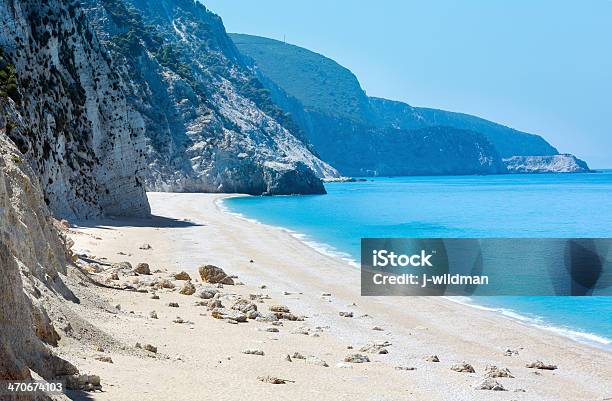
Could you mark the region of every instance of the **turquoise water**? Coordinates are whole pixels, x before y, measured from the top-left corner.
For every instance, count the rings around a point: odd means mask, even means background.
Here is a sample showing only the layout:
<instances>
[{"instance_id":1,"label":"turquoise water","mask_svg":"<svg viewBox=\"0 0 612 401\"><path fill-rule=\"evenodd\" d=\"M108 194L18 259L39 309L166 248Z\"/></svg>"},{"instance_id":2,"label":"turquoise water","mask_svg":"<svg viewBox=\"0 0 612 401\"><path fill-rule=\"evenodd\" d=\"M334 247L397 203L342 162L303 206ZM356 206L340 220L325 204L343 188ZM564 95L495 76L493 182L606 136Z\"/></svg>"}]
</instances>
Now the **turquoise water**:
<instances>
[{"instance_id":1,"label":"turquoise water","mask_svg":"<svg viewBox=\"0 0 612 401\"><path fill-rule=\"evenodd\" d=\"M360 254L360 237L612 237L612 170L596 174L573 174L481 176L379 178L363 182L326 184L327 196L246 197L226 199L223 203L232 211L268 224L284 227L302 235L308 240L327 250L358 262ZM612 347L612 297L480 297L463 301L498 310L506 315L546 327L577 339Z\"/></svg>"}]
</instances>

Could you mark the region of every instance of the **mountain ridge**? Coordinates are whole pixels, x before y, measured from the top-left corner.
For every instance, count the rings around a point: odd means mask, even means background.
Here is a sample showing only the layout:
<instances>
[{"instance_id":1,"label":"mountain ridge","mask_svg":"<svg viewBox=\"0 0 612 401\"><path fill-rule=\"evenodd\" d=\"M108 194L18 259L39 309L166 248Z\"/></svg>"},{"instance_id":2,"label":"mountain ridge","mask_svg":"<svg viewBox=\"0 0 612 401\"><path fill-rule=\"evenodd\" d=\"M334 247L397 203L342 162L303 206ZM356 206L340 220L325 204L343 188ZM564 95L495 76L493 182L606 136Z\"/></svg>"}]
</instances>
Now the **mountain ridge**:
<instances>
[{"instance_id":1,"label":"mountain ridge","mask_svg":"<svg viewBox=\"0 0 612 401\"><path fill-rule=\"evenodd\" d=\"M341 139L361 132L367 147L376 146L369 138L373 129L385 130L394 129L400 138L403 132L445 126L448 136L464 134L464 140L476 140L474 134L480 135L494 146L484 160L494 159L494 168L483 168L472 158L479 153L474 151L456 155L450 153L444 157L457 157L465 163L464 167L471 165L471 169L461 168L457 171L467 171L473 174L496 174L508 172L502 160L517 156L558 156L558 151L541 136L521 131L472 115L423 107L415 107L403 102L367 96L353 73L330 58L300 47L271 39L257 36L231 33L230 36L278 105L291 115L307 134L307 139L314 144L314 151L345 175L355 173L343 163L353 164L350 160L339 160L330 157L323 143L316 144L320 137L337 136ZM400 175L405 169L372 169L372 175ZM449 174L448 169L437 170L432 162L432 169L422 172L426 174ZM418 139L413 145L420 146L427 142L425 137ZM398 145L410 145L386 135L387 140L395 140ZM431 148L430 154L435 155L438 150ZM350 158L348 151L346 157Z\"/></svg>"}]
</instances>

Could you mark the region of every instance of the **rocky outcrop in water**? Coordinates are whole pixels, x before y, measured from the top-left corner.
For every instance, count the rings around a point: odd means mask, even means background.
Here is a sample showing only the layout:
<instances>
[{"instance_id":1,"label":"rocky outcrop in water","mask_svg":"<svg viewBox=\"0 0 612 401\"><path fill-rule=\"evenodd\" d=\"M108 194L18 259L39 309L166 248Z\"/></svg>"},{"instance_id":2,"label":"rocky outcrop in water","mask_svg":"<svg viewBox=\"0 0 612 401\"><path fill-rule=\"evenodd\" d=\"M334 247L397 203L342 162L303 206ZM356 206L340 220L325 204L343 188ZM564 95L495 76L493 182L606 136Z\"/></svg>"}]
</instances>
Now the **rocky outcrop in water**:
<instances>
[{"instance_id":1,"label":"rocky outcrop in water","mask_svg":"<svg viewBox=\"0 0 612 401\"><path fill-rule=\"evenodd\" d=\"M502 159L509 173L578 173L591 172L586 162L583 161L570 154L561 154L549 156L515 156L510 158Z\"/></svg>"},{"instance_id":2,"label":"rocky outcrop in water","mask_svg":"<svg viewBox=\"0 0 612 401\"><path fill-rule=\"evenodd\" d=\"M89 218L104 215L147 215L149 210L141 176L144 165L144 121L128 104L124 95L125 88L108 55L100 45L77 1L42 0L0 0L0 70L6 71L1 85L10 86L0 100L0 126L14 142L34 170L43 188L45 201L57 216L68 218Z\"/></svg>"},{"instance_id":3,"label":"rocky outcrop in water","mask_svg":"<svg viewBox=\"0 0 612 401\"><path fill-rule=\"evenodd\" d=\"M144 117L147 168L144 180L147 188L155 191L206 192L235 192L259 194L325 193L320 179L339 175L335 170L315 156L301 138L301 129L271 99L262 85L245 65L239 53L227 35L220 18L199 3L189 0L163 0L154 2L143 0L86 0L84 5L98 35L109 49L127 88L130 105Z\"/></svg>"}]
</instances>

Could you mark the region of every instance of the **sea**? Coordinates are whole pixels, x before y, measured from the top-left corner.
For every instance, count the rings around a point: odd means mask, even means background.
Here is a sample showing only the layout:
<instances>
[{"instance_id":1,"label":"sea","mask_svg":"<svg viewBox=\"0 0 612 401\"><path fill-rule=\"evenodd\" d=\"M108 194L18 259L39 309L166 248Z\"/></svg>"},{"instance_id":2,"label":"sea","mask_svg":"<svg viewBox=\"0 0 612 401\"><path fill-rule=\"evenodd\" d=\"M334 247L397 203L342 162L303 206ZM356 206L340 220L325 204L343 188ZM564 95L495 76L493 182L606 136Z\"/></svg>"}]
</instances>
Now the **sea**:
<instances>
[{"instance_id":1,"label":"sea","mask_svg":"<svg viewBox=\"0 0 612 401\"><path fill-rule=\"evenodd\" d=\"M359 268L360 238L517 238L612 238L612 169L595 173L562 174L367 178L360 182L330 183L325 185L328 194L315 196L236 197L223 200L222 205L227 211L261 223L282 227L318 251L347 260L347 268ZM508 317L552 331L575 340L612 350L612 296L563 297L555 296L537 297L500 296L496 297L448 297L452 301L500 313Z\"/></svg>"}]
</instances>

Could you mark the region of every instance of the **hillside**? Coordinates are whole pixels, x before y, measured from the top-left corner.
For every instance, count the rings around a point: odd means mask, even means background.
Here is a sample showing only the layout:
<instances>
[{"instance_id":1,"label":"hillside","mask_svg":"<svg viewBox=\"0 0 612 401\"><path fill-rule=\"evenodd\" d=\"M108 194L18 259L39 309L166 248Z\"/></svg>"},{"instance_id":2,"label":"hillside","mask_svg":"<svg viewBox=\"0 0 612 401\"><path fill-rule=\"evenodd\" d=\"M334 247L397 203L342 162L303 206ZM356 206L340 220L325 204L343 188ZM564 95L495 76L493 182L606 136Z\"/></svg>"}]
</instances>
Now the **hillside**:
<instances>
[{"instance_id":1,"label":"hillside","mask_svg":"<svg viewBox=\"0 0 612 401\"><path fill-rule=\"evenodd\" d=\"M540 136L516 130L472 115L428 108L414 107L402 102L393 101L385 99L370 97L370 105L377 119L377 123L398 128L409 129L427 126L446 126L483 133L495 147L501 157L510 157L514 155L530 155L545 156L554 155L559 152L544 139Z\"/></svg>"},{"instance_id":2,"label":"hillside","mask_svg":"<svg viewBox=\"0 0 612 401\"><path fill-rule=\"evenodd\" d=\"M255 76L244 64L238 51L227 35L220 18L206 9L202 4L189 0L164 0L157 2L141 0L85 0L84 5L90 21L113 59L118 73L126 83L130 106L139 112L144 122L146 170L143 181L148 190L183 192L235 192L255 194L325 193L320 178L338 175L335 170L312 154L302 137L301 129L274 103Z\"/></svg>"},{"instance_id":3,"label":"hillside","mask_svg":"<svg viewBox=\"0 0 612 401\"><path fill-rule=\"evenodd\" d=\"M540 136L520 131L471 115L426 108L413 107L405 103L366 96L357 79L349 70L328 58L303 48L266 38L241 34L230 34L231 38L270 92L274 101L290 114L306 133L308 139L314 146L314 150L343 173L348 174L341 161L325 158L328 151L318 139L339 136L334 142L339 144L347 132L367 138L373 130L379 129L388 132L383 136L389 141L397 141L397 146L409 146L401 132L434 127L448 127L435 132L444 133L456 144L461 140L453 137L463 135L463 141L470 141L480 134L493 145L492 149L496 154L488 154L489 158L496 160L495 165L502 165L501 159L518 155L527 156L552 156L559 152ZM386 168L384 173L377 170L379 174L399 175L401 171L416 169L416 166L407 166L398 170ZM474 165L473 160L465 160L466 155L451 154L447 157L464 157L465 166ZM482 173L482 169L461 168L457 171ZM417 135L412 135L414 146L421 146ZM499 169L489 169L488 173L505 172L503 167ZM391 130L397 130L398 138L387 133ZM439 170L433 169L428 174L440 174ZM371 146L371 140L363 140ZM372 166L363 166L367 170Z\"/></svg>"},{"instance_id":4,"label":"hillside","mask_svg":"<svg viewBox=\"0 0 612 401\"><path fill-rule=\"evenodd\" d=\"M255 60L259 69L270 79L277 84L290 96L299 100L307 111L316 111L361 122L366 122L369 110L368 100L357 79L351 71L328 58L300 47L261 37L239 34L230 34L231 38L242 53Z\"/></svg>"}]
</instances>

